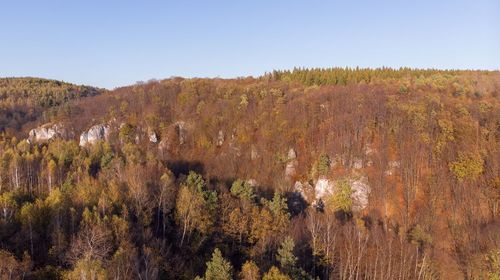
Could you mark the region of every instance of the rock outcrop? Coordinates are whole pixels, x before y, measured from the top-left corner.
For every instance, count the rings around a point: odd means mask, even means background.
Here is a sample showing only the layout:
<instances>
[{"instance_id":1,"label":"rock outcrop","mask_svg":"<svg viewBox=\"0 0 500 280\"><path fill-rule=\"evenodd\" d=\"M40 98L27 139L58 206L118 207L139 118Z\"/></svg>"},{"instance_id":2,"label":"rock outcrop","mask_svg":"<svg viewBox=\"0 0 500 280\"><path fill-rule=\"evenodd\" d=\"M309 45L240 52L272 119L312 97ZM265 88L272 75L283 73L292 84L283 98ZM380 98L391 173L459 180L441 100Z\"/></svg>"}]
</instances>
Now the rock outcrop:
<instances>
[{"instance_id":1,"label":"rock outcrop","mask_svg":"<svg viewBox=\"0 0 500 280\"><path fill-rule=\"evenodd\" d=\"M157 134L153 131L149 131L148 134L149 141L153 143L157 143L158 141L158 139Z\"/></svg>"},{"instance_id":2,"label":"rock outcrop","mask_svg":"<svg viewBox=\"0 0 500 280\"><path fill-rule=\"evenodd\" d=\"M364 209L368 206L368 202L369 196L371 189L367 182L366 183L366 178L361 178L354 180L350 180L350 185L353 192L351 195L351 200L352 198L353 203L352 207L353 211L360 211Z\"/></svg>"},{"instance_id":3,"label":"rock outcrop","mask_svg":"<svg viewBox=\"0 0 500 280\"><path fill-rule=\"evenodd\" d=\"M175 130L176 130L180 146L181 145L183 145L186 141L187 136L187 132L186 123L183 121L179 121L175 123Z\"/></svg>"},{"instance_id":4,"label":"rock outcrop","mask_svg":"<svg viewBox=\"0 0 500 280\"><path fill-rule=\"evenodd\" d=\"M360 211L364 209L368 206L369 196L371 189L367 182L367 179L364 177L354 179L349 179L348 182L350 187L352 191L351 198L353 203L352 208L353 211ZM320 201L324 201L328 196L333 195L337 192L337 182L330 180L326 178L320 178L316 183L314 189L314 200L311 204L316 205ZM295 189L302 187L296 184Z\"/></svg>"},{"instance_id":5,"label":"rock outcrop","mask_svg":"<svg viewBox=\"0 0 500 280\"><path fill-rule=\"evenodd\" d=\"M85 146L95 144L97 141L106 140L108 139L110 131L110 129L109 125L105 124L98 124L93 126L89 129L89 130L82 133L80 137L80 140L79 145L81 146Z\"/></svg>"},{"instance_id":6,"label":"rock outcrop","mask_svg":"<svg viewBox=\"0 0 500 280\"><path fill-rule=\"evenodd\" d=\"M216 144L219 148L220 147L223 145L225 138L224 134L222 130L219 130L218 133Z\"/></svg>"},{"instance_id":7,"label":"rock outcrop","mask_svg":"<svg viewBox=\"0 0 500 280\"><path fill-rule=\"evenodd\" d=\"M56 124L48 123L34 129L30 130L28 140L29 143L41 142L45 142L55 138L65 138L69 137L67 130L60 124Z\"/></svg>"},{"instance_id":8,"label":"rock outcrop","mask_svg":"<svg viewBox=\"0 0 500 280\"><path fill-rule=\"evenodd\" d=\"M315 201L326 198L324 197L333 194L335 190L335 186L334 182L328 179L324 178L319 178L316 183L314 188L315 190Z\"/></svg>"},{"instance_id":9,"label":"rock outcrop","mask_svg":"<svg viewBox=\"0 0 500 280\"><path fill-rule=\"evenodd\" d=\"M288 152L287 159L287 163L285 167L285 179L289 181L296 175L296 170L298 165L297 156L295 151L292 147Z\"/></svg>"}]
</instances>

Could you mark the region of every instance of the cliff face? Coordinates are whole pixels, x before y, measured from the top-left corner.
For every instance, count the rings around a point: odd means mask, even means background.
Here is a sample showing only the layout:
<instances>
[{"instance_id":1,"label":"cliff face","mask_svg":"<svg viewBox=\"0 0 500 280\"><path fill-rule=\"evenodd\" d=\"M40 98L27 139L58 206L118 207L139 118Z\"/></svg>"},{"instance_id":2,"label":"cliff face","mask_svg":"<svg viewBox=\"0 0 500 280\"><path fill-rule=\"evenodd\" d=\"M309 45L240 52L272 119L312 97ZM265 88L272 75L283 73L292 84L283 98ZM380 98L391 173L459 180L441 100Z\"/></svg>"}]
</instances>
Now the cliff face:
<instances>
[{"instance_id":1,"label":"cliff face","mask_svg":"<svg viewBox=\"0 0 500 280\"><path fill-rule=\"evenodd\" d=\"M107 140L109 136L110 132L110 128L109 125L105 124L98 124L89 128L88 131L84 131L80 136L79 141L79 145L81 146L85 146L94 144L98 141Z\"/></svg>"},{"instance_id":2,"label":"cliff face","mask_svg":"<svg viewBox=\"0 0 500 280\"><path fill-rule=\"evenodd\" d=\"M72 137L72 133L69 132L62 124L56 123L57 124L48 123L34 129L30 130L28 140L30 143L41 142L46 142L52 139L57 138L68 139Z\"/></svg>"}]
</instances>

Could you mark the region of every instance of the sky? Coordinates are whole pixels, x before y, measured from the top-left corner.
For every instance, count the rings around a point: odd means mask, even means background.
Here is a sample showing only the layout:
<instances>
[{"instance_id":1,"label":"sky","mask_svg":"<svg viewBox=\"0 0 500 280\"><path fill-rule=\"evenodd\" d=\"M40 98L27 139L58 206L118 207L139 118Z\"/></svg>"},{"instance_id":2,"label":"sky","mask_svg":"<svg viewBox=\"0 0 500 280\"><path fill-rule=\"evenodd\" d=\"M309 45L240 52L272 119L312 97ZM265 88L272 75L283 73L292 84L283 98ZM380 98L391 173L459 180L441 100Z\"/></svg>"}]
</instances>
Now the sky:
<instances>
[{"instance_id":1,"label":"sky","mask_svg":"<svg viewBox=\"0 0 500 280\"><path fill-rule=\"evenodd\" d=\"M419 0L323 1L315 0L193 1L65 0L0 0L0 77L29 76L55 79L107 88L109 89L155 78L161 79L173 76L194 77L220 77L225 78L261 75L274 69L291 69L295 67L400 67L454 69L479 69L500 70L500 0Z\"/></svg>"}]
</instances>

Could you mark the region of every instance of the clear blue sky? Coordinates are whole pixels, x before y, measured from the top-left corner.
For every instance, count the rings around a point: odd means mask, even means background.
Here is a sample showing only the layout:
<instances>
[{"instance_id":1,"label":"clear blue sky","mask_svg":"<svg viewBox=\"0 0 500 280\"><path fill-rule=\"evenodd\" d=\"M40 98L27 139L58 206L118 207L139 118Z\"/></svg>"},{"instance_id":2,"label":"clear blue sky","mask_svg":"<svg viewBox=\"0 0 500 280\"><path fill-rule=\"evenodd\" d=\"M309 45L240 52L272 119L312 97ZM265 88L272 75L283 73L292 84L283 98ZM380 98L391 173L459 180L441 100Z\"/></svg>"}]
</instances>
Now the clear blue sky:
<instances>
[{"instance_id":1,"label":"clear blue sky","mask_svg":"<svg viewBox=\"0 0 500 280\"><path fill-rule=\"evenodd\" d=\"M125 0L39 1L7 0L0 2L0 76L36 76L110 88L153 78L166 78L171 76L200 77L231 77L257 75L276 69L289 69L295 66L316 67L346 66L375 67L385 66L396 67L405 66L423 68L500 69L500 0L449 0L387 1L383 0L359 1L274 0L246 1L233 0L223 1L129 1Z\"/></svg>"}]
</instances>

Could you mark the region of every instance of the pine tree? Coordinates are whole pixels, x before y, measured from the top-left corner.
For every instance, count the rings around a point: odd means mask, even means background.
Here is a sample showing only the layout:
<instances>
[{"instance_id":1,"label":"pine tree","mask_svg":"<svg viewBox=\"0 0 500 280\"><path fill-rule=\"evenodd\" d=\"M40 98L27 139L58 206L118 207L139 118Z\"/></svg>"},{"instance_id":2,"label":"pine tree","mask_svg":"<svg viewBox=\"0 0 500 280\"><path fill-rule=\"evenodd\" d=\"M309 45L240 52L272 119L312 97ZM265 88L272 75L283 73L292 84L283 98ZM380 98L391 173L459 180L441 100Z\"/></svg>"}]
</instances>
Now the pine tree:
<instances>
[{"instance_id":1,"label":"pine tree","mask_svg":"<svg viewBox=\"0 0 500 280\"><path fill-rule=\"evenodd\" d=\"M212 254L212 258L207 264L207 268L205 273L204 280L231 280L232 278L233 268L230 262L223 258L222 254L217 247Z\"/></svg>"}]
</instances>

